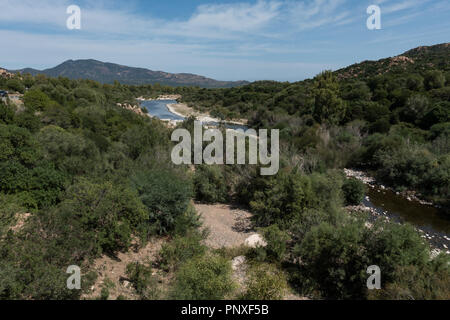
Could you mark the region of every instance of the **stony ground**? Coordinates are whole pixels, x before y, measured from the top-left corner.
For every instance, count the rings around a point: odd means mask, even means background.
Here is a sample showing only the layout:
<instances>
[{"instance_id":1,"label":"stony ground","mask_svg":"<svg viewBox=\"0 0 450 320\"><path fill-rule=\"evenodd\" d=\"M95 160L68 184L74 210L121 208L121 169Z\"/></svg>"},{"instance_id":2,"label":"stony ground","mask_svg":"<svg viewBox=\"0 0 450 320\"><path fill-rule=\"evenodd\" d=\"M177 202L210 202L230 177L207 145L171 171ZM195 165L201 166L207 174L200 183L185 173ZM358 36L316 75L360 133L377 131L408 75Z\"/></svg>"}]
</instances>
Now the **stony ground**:
<instances>
[{"instance_id":1,"label":"stony ground","mask_svg":"<svg viewBox=\"0 0 450 320\"><path fill-rule=\"evenodd\" d=\"M228 205L221 204L211 205L200 204L196 203L195 207L197 211L201 216L205 227L209 229L210 233L205 244L212 248L217 249L224 247L229 248L241 246L245 243L245 240L256 233L251 227L251 213L247 211Z\"/></svg>"},{"instance_id":2,"label":"stony ground","mask_svg":"<svg viewBox=\"0 0 450 320\"><path fill-rule=\"evenodd\" d=\"M96 282L91 288L91 292L83 297L86 299L95 299L99 297L102 289L108 282L113 284L113 288L109 288L110 294L109 298L114 300L121 295L126 297L129 299L137 299L135 292L126 276L126 268L128 264L133 262L148 263L154 262L158 254L165 239L155 239L151 241L144 247L138 250L132 249L125 253L120 253L115 257L105 255L94 262L94 269L98 275ZM158 272L155 268L154 275Z\"/></svg>"}]
</instances>

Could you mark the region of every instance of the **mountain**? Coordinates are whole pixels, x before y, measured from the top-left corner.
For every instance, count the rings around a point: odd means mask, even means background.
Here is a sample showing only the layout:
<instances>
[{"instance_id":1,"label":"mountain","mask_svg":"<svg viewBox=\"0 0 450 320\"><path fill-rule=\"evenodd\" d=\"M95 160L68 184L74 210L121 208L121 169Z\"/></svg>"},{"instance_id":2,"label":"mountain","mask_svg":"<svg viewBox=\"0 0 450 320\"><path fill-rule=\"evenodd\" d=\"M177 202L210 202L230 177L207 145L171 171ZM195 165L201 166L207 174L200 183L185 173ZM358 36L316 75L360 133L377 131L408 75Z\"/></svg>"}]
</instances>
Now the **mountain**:
<instances>
[{"instance_id":1,"label":"mountain","mask_svg":"<svg viewBox=\"0 0 450 320\"><path fill-rule=\"evenodd\" d=\"M344 79L349 78L366 78L387 73L400 73L405 71L415 73L432 69L439 69L445 71L450 71L450 43L444 43L431 46L421 46L410 50L400 55L394 57L382 59L377 61L366 61L352 65L336 71L337 76Z\"/></svg>"},{"instance_id":2,"label":"mountain","mask_svg":"<svg viewBox=\"0 0 450 320\"><path fill-rule=\"evenodd\" d=\"M148 84L154 84L158 83L162 85L177 86L196 86L208 88L224 88L240 86L249 83L246 81L220 81L193 74L184 73L176 74L159 71L154 71L142 68L131 67L89 59L90 60L69 60L53 68L43 70L39 70L28 68L13 71L15 72L28 73L33 75L42 74L51 77L66 77L72 79L89 79L104 83L112 83L115 81L125 84L135 85Z\"/></svg>"}]
</instances>

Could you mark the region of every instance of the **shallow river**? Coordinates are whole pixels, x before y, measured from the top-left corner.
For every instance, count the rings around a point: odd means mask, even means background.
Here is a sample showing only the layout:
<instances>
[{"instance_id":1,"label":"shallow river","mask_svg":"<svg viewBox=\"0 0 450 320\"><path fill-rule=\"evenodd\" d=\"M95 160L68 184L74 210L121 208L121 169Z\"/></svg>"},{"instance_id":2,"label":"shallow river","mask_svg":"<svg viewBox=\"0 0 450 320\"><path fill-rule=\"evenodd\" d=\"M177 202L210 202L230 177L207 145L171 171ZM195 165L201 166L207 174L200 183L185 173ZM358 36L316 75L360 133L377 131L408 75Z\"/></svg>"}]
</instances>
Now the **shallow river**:
<instances>
[{"instance_id":1,"label":"shallow river","mask_svg":"<svg viewBox=\"0 0 450 320\"><path fill-rule=\"evenodd\" d=\"M434 246L445 251L450 250L450 218L446 216L443 212L434 206L423 204L417 201L410 201L403 197L388 189L382 189L377 186L369 185L367 195L364 201L364 205L374 210L374 214L381 216L385 216L395 221L402 222L407 222L413 225L418 229L422 231L423 237L428 239Z\"/></svg>"}]
</instances>

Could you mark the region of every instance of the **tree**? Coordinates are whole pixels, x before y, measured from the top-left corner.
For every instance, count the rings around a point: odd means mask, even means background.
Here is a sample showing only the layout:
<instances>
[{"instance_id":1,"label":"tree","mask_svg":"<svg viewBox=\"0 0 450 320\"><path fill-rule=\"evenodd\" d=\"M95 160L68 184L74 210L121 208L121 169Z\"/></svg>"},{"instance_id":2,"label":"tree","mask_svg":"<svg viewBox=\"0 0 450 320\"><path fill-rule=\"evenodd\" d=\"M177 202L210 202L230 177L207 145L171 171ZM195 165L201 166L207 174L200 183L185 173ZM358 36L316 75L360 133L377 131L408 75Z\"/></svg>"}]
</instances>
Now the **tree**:
<instances>
[{"instance_id":1,"label":"tree","mask_svg":"<svg viewBox=\"0 0 450 320\"><path fill-rule=\"evenodd\" d=\"M429 71L425 74L424 81L425 88L428 90L442 88L445 84L446 80L442 72L438 70L432 70L434 71Z\"/></svg>"},{"instance_id":2,"label":"tree","mask_svg":"<svg viewBox=\"0 0 450 320\"><path fill-rule=\"evenodd\" d=\"M141 171L135 174L132 178L132 184L137 191L141 200L146 207L149 213L150 223L154 224L155 231L160 234L165 234L174 230L177 218L183 215L187 210L192 193L192 186L190 181L177 175L171 171L163 169L156 171Z\"/></svg>"},{"instance_id":3,"label":"tree","mask_svg":"<svg viewBox=\"0 0 450 320\"><path fill-rule=\"evenodd\" d=\"M330 71L326 71L318 75L314 80L314 118L320 123L338 124L344 118L346 106L344 102L339 96L339 85L332 72Z\"/></svg>"},{"instance_id":4,"label":"tree","mask_svg":"<svg viewBox=\"0 0 450 320\"><path fill-rule=\"evenodd\" d=\"M25 87L19 79L13 78L14 79L9 79L6 83L7 88L12 91L16 91L20 93L24 93L25 89Z\"/></svg>"},{"instance_id":5,"label":"tree","mask_svg":"<svg viewBox=\"0 0 450 320\"><path fill-rule=\"evenodd\" d=\"M36 110L42 111L47 109L51 104L52 102L51 100L46 94L39 90L31 90L24 94L23 100L26 107L31 109Z\"/></svg>"},{"instance_id":6,"label":"tree","mask_svg":"<svg viewBox=\"0 0 450 320\"><path fill-rule=\"evenodd\" d=\"M364 197L366 189L364 183L354 178L350 178L345 181L343 187L342 187L347 206L348 205L359 205L362 201Z\"/></svg>"}]
</instances>

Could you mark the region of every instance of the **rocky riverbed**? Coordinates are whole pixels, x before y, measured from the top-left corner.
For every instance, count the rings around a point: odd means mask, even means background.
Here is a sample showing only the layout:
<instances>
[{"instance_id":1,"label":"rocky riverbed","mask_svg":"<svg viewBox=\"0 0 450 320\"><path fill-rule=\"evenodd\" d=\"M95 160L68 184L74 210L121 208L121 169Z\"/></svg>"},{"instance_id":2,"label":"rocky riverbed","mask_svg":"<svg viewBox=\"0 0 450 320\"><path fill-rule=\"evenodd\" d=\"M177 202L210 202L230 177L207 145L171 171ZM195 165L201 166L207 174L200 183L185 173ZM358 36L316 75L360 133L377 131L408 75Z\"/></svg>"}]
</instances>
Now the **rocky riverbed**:
<instances>
[{"instance_id":1,"label":"rocky riverbed","mask_svg":"<svg viewBox=\"0 0 450 320\"><path fill-rule=\"evenodd\" d=\"M348 211L354 211L365 212L369 214L368 226L375 220L380 218L399 223L403 223L407 222L411 224L420 232L421 236L429 242L432 248L432 255L435 256L441 252L445 252L450 255L450 221L434 206L430 203L419 199L419 196L413 196L411 192L405 193L396 192L385 186L377 182L375 178L362 171L350 169L345 169L346 176L355 178L367 184L368 190L362 204L358 206L348 207Z\"/></svg>"}]
</instances>

